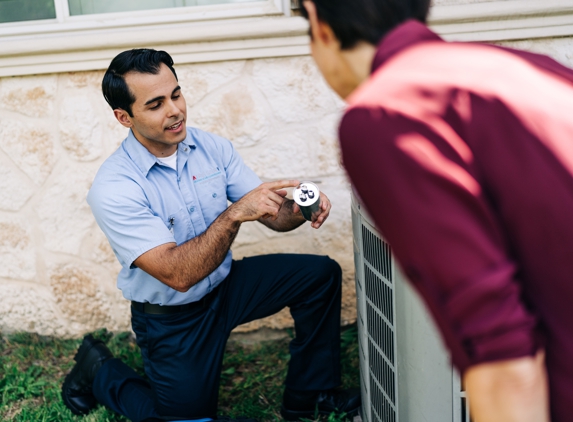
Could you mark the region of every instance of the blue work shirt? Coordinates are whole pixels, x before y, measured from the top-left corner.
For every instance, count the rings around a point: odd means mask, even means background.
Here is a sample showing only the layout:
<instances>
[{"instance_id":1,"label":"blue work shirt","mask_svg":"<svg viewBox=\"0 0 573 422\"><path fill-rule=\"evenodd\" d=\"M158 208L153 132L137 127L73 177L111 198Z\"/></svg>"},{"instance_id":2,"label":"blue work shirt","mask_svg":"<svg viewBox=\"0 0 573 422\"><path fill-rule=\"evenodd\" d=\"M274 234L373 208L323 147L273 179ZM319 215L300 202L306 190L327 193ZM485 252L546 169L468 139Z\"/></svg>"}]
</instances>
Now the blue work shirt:
<instances>
[{"instance_id":1,"label":"blue work shirt","mask_svg":"<svg viewBox=\"0 0 573 422\"><path fill-rule=\"evenodd\" d=\"M118 286L127 300L163 305L181 305L199 300L223 281L230 271L232 256L229 250L222 264L207 277L183 293L171 288L142 270L133 266L133 262L144 253L160 245L173 242L179 245L203 233L218 216L227 208L228 200L234 202L261 184L261 180L246 165L228 140L195 128L187 128L187 136L177 147L177 171L159 163L157 157L150 153L135 137L131 131L118 149L102 165L95 178L87 198L98 225L102 229L122 267L118 277Z\"/></svg>"}]
</instances>

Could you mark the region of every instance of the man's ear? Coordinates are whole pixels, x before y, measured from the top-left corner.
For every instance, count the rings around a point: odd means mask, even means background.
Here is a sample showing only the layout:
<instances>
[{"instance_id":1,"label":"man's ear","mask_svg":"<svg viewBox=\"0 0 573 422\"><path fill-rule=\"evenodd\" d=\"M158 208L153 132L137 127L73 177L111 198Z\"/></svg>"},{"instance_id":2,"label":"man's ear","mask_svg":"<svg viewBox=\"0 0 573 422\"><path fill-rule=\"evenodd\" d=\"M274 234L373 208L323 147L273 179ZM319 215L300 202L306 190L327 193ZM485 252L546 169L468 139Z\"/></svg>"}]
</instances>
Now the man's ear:
<instances>
[{"instance_id":1,"label":"man's ear","mask_svg":"<svg viewBox=\"0 0 573 422\"><path fill-rule=\"evenodd\" d=\"M121 109L118 108L113 110L115 118L117 119L119 123L123 125L124 127L131 128L133 125L130 118L129 114L125 110Z\"/></svg>"},{"instance_id":2,"label":"man's ear","mask_svg":"<svg viewBox=\"0 0 573 422\"><path fill-rule=\"evenodd\" d=\"M329 44L332 42L338 43L338 40L335 35L331 27L326 23L319 20L315 4L311 0L303 1L303 6L306 9L310 26L310 33L312 41L317 41L323 44Z\"/></svg>"}]
</instances>

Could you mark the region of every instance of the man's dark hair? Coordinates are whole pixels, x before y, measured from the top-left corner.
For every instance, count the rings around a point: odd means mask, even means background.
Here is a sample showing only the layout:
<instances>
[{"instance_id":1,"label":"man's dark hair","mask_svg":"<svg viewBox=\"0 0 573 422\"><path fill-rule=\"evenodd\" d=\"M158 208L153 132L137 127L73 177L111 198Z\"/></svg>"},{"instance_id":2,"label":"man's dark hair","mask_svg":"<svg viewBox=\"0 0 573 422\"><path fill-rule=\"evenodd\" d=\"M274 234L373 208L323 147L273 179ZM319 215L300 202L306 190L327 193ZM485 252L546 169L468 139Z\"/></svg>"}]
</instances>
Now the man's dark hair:
<instances>
[{"instance_id":1,"label":"man's dark hair","mask_svg":"<svg viewBox=\"0 0 573 422\"><path fill-rule=\"evenodd\" d=\"M364 41L373 45L377 45L384 35L399 24L409 19L415 19L425 24L431 0L310 0L315 4L319 20L329 25L341 44L341 49L352 49L359 41ZM306 10L301 3L301 11L304 17L308 19Z\"/></svg>"},{"instance_id":2,"label":"man's dark hair","mask_svg":"<svg viewBox=\"0 0 573 422\"><path fill-rule=\"evenodd\" d=\"M177 75L173 67L174 61L167 52L150 49L132 49L118 54L111 62L102 80L102 90L105 99L112 109L122 109L128 112L131 117L133 117L131 105L135 102L135 98L124 79L125 74L132 72L146 73L155 75L159 73L160 69L161 63L165 64L172 72L177 80Z\"/></svg>"}]
</instances>

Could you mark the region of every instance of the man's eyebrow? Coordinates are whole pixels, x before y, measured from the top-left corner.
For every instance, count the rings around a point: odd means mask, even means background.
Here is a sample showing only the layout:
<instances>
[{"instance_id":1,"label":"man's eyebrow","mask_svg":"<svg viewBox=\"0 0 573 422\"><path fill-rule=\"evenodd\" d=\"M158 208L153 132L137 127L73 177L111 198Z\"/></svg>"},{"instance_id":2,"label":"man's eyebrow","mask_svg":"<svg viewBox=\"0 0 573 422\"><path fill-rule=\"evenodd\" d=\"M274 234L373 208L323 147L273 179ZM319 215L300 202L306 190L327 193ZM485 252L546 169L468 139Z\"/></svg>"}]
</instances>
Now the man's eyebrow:
<instances>
[{"instance_id":1,"label":"man's eyebrow","mask_svg":"<svg viewBox=\"0 0 573 422\"><path fill-rule=\"evenodd\" d=\"M145 102L145 106L155 102L158 101L165 99L165 96L158 96ZM172 91L172 95L177 91L182 89L180 88L182 87L178 86Z\"/></svg>"},{"instance_id":2,"label":"man's eyebrow","mask_svg":"<svg viewBox=\"0 0 573 422\"><path fill-rule=\"evenodd\" d=\"M159 96L149 100L144 104L145 106L158 101L165 99L165 96Z\"/></svg>"}]
</instances>

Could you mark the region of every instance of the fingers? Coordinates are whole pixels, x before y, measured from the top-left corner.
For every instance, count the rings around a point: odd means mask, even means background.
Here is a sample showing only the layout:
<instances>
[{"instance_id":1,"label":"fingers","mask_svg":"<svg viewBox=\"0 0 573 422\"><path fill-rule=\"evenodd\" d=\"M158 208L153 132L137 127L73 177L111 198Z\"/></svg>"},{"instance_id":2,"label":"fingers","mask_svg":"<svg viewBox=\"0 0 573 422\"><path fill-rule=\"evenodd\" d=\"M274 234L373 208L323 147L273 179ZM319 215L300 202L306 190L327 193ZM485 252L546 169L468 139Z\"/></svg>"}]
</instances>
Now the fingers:
<instances>
[{"instance_id":1,"label":"fingers","mask_svg":"<svg viewBox=\"0 0 573 422\"><path fill-rule=\"evenodd\" d=\"M274 192L284 198L285 196L286 198L287 192L286 190L278 190Z\"/></svg>"},{"instance_id":2,"label":"fingers","mask_svg":"<svg viewBox=\"0 0 573 422\"><path fill-rule=\"evenodd\" d=\"M269 218L275 219L278 215L284 201L283 197L274 193L274 192L265 191L251 197L249 202L254 210L258 217Z\"/></svg>"},{"instance_id":3,"label":"fingers","mask_svg":"<svg viewBox=\"0 0 573 422\"><path fill-rule=\"evenodd\" d=\"M261 217L276 219L280 209L284 201L284 196L286 192L280 190L277 192L268 188L268 184L263 184L250 192L234 204L232 206L238 221L244 222L256 220Z\"/></svg>"},{"instance_id":4,"label":"fingers","mask_svg":"<svg viewBox=\"0 0 573 422\"><path fill-rule=\"evenodd\" d=\"M281 189L291 187L295 187L299 185L301 183L297 180L278 180L280 181L275 181L262 183L259 187L260 188L264 188L275 191Z\"/></svg>"},{"instance_id":5,"label":"fingers","mask_svg":"<svg viewBox=\"0 0 573 422\"><path fill-rule=\"evenodd\" d=\"M311 227L316 229L320 228L325 221L328 217L330 212L331 206L330 200L328 198L325 194L321 192L320 212L313 214L312 218Z\"/></svg>"},{"instance_id":6,"label":"fingers","mask_svg":"<svg viewBox=\"0 0 573 422\"><path fill-rule=\"evenodd\" d=\"M275 192L271 191L265 194L266 198L278 205L279 209L282 205L284 201L284 197L286 196L286 191L279 191ZM280 192L284 192L284 195L281 195Z\"/></svg>"},{"instance_id":7,"label":"fingers","mask_svg":"<svg viewBox=\"0 0 573 422\"><path fill-rule=\"evenodd\" d=\"M287 194L287 191L281 188L288 187L293 187L298 186L299 182L295 180L280 180L282 181L267 182L262 184L252 192L260 192L264 196L270 199L278 205L281 206Z\"/></svg>"}]
</instances>

